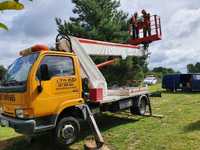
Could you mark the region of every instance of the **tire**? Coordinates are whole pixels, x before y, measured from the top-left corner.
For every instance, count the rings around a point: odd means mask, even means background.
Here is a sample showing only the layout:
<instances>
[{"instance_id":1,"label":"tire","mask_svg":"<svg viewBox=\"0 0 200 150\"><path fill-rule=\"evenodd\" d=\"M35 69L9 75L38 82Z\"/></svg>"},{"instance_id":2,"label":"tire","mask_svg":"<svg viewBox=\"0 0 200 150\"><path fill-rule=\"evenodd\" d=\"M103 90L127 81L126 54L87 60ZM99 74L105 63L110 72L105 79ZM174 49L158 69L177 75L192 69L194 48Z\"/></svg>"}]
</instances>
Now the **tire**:
<instances>
[{"instance_id":1,"label":"tire","mask_svg":"<svg viewBox=\"0 0 200 150\"><path fill-rule=\"evenodd\" d=\"M55 140L56 144L62 148L66 148L66 146L68 146L74 143L76 140L79 134L80 130L80 125L78 120L73 117L64 117L58 121L55 131Z\"/></svg>"},{"instance_id":2,"label":"tire","mask_svg":"<svg viewBox=\"0 0 200 150\"><path fill-rule=\"evenodd\" d=\"M147 96L142 96L138 97L138 98L133 100L133 105L130 109L131 113L137 115L145 115L147 107Z\"/></svg>"}]
</instances>

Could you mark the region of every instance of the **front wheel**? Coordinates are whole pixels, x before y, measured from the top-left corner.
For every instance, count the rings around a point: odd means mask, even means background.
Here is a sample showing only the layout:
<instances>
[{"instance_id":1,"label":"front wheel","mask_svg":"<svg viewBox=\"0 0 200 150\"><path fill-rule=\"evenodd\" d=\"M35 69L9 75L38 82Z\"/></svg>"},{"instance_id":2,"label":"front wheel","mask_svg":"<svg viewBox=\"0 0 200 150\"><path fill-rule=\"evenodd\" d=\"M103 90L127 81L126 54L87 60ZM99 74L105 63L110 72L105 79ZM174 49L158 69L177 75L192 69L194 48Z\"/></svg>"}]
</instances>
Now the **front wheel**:
<instances>
[{"instance_id":1,"label":"front wheel","mask_svg":"<svg viewBox=\"0 0 200 150\"><path fill-rule=\"evenodd\" d=\"M55 134L56 138L56 142L59 146L63 147L68 146L75 142L75 141L77 138L80 131L80 126L79 122L76 118L72 117L65 117L61 119L60 119L56 127Z\"/></svg>"}]
</instances>

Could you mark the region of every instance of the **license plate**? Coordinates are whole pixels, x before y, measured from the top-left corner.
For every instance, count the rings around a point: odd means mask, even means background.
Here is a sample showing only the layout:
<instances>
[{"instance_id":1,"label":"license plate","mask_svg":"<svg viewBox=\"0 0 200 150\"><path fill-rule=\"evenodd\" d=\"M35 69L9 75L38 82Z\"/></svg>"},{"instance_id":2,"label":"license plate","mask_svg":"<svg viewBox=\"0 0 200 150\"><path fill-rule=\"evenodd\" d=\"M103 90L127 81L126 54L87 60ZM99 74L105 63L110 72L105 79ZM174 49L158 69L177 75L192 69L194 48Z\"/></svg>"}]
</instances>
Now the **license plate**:
<instances>
[{"instance_id":1,"label":"license plate","mask_svg":"<svg viewBox=\"0 0 200 150\"><path fill-rule=\"evenodd\" d=\"M9 127L9 122L7 120L3 120L2 118L1 123L1 125L5 127Z\"/></svg>"}]
</instances>

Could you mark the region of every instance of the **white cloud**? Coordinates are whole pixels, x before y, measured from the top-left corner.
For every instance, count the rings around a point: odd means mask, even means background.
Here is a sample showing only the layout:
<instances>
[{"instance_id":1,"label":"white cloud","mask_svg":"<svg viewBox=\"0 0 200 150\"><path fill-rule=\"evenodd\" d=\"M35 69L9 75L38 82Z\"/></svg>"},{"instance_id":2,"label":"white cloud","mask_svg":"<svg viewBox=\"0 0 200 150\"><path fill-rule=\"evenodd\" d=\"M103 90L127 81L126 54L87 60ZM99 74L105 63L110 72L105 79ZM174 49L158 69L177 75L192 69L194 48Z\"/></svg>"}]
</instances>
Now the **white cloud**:
<instances>
[{"instance_id":1,"label":"white cloud","mask_svg":"<svg viewBox=\"0 0 200 150\"><path fill-rule=\"evenodd\" d=\"M173 15L172 18L169 23L168 27L171 31L171 36L173 36L175 38L184 38L186 36L190 36L190 34L198 29L198 25L200 24L200 8L198 9L182 9Z\"/></svg>"}]
</instances>

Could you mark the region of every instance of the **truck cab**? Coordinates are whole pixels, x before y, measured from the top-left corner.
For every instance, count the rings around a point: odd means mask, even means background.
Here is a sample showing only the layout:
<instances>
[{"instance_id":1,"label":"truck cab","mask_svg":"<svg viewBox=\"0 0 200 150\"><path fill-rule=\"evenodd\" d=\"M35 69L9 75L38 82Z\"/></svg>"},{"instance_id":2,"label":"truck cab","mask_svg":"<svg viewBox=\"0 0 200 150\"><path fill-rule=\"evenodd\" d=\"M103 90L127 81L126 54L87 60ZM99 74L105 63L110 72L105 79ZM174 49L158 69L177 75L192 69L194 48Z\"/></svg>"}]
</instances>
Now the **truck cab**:
<instances>
[{"instance_id":1,"label":"truck cab","mask_svg":"<svg viewBox=\"0 0 200 150\"><path fill-rule=\"evenodd\" d=\"M83 104L84 102L82 95L82 84L80 74L80 68L78 60L76 56L72 53L66 52L48 51L44 51L40 51L24 55L19 58L11 65L9 67L4 80L0 88L0 117L1 125L10 127L14 128L17 132L25 134L33 134L39 132L44 129L45 130L49 129L54 128L59 115L65 108L68 108Z\"/></svg>"}]
</instances>

